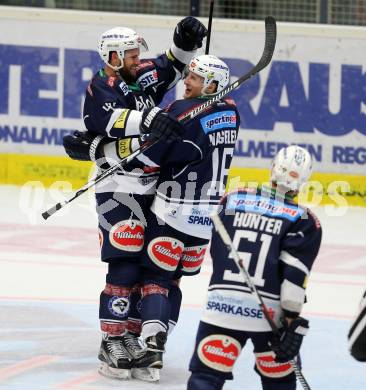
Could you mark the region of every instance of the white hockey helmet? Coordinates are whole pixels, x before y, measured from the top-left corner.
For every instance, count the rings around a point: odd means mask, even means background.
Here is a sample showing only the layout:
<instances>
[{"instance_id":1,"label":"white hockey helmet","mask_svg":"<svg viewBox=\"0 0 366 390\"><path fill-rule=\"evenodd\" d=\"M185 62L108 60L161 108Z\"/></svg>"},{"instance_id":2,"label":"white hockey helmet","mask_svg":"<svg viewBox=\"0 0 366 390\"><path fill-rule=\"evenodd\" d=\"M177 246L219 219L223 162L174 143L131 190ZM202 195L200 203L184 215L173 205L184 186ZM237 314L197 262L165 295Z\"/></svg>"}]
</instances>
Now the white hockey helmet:
<instances>
[{"instance_id":1,"label":"white hockey helmet","mask_svg":"<svg viewBox=\"0 0 366 390\"><path fill-rule=\"evenodd\" d=\"M305 183L309 178L312 172L312 159L310 153L305 149L296 145L291 145L280 150L275 157L272 163L270 182L274 182L281 187L294 191L298 191L303 183Z\"/></svg>"},{"instance_id":2,"label":"white hockey helmet","mask_svg":"<svg viewBox=\"0 0 366 390\"><path fill-rule=\"evenodd\" d=\"M230 79L230 72L228 66L220 59L213 55L201 55L194 58L190 61L188 69L192 72L204 78L203 84L203 88L202 90L204 94L206 88L210 85L212 81L217 81L217 93L224 89L229 83Z\"/></svg>"},{"instance_id":3,"label":"white hockey helmet","mask_svg":"<svg viewBox=\"0 0 366 390\"><path fill-rule=\"evenodd\" d=\"M115 27L111 29L106 31L101 35L98 50L100 56L105 63L113 69L116 70L123 68L123 62L125 51L127 50L139 48L141 52L142 51L147 51L148 47L145 40L140 36L133 30L129 28L123 27ZM109 62L110 52L114 51L118 53L117 54L121 61L121 66L112 66Z\"/></svg>"}]
</instances>

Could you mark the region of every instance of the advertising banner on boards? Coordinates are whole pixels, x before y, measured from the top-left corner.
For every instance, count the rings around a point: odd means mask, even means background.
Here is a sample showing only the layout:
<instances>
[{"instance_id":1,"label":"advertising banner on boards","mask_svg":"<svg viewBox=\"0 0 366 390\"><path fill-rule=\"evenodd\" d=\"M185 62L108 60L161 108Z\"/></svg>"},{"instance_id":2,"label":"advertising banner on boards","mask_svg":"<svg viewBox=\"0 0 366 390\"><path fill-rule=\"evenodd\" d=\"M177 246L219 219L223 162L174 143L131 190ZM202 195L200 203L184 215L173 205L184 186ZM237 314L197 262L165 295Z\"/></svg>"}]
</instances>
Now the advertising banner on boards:
<instances>
[{"instance_id":1,"label":"advertising banner on boards","mask_svg":"<svg viewBox=\"0 0 366 390\"><path fill-rule=\"evenodd\" d=\"M271 65L232 93L241 115L241 128L232 165L236 168L266 169L280 147L295 143L306 147L313 156L317 173L337 174L342 178L356 175L358 184L366 181L366 80L363 48L366 41L366 34L362 28L284 24L279 24L276 49ZM76 129L83 129L82 106L85 90L92 75L102 64L96 51L99 35L116 24L114 19L109 24L106 17L92 24L93 18L78 24L65 14L54 12L57 22L38 17L28 20L15 15L2 19L3 31L0 41L0 155L63 156L62 137ZM264 42L264 22L235 22L216 22L211 43L211 53L221 57L230 66L232 81L246 72L259 60ZM174 25L180 18L141 16L135 19L127 16L123 24L135 29L147 40L150 50L143 57L156 56L171 45ZM162 106L182 95L183 87L179 86L167 94Z\"/></svg>"}]
</instances>

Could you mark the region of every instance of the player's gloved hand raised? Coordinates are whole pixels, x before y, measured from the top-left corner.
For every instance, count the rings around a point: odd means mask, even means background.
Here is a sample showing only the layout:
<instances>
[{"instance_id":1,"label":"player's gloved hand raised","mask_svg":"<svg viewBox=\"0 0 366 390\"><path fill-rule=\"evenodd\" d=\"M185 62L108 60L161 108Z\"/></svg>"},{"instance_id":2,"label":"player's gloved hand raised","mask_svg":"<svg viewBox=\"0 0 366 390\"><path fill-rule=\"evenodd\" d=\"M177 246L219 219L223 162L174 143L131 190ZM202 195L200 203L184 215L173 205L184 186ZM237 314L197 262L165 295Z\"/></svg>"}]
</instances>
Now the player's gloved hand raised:
<instances>
[{"instance_id":1,"label":"player's gloved hand raised","mask_svg":"<svg viewBox=\"0 0 366 390\"><path fill-rule=\"evenodd\" d=\"M84 161L94 161L101 157L100 153L102 146L106 143L107 139L102 136L93 134L87 131L79 132L81 131L75 131L73 134L63 137L63 145L67 154L71 158L75 160Z\"/></svg>"},{"instance_id":2,"label":"player's gloved hand raised","mask_svg":"<svg viewBox=\"0 0 366 390\"><path fill-rule=\"evenodd\" d=\"M147 139L158 139L169 143L175 140L180 139L184 132L184 128L177 120L177 119L170 114L157 107L153 107L146 110L142 112L142 118L140 124L140 130L141 134L147 136Z\"/></svg>"},{"instance_id":3,"label":"player's gloved hand raised","mask_svg":"<svg viewBox=\"0 0 366 390\"><path fill-rule=\"evenodd\" d=\"M289 326L286 321L283 321L283 328L280 329L281 335L280 337L274 336L270 342L270 346L276 355L275 361L281 363L286 362L295 358L299 353L303 338L306 334L309 327L309 321L302 317L298 317L292 321Z\"/></svg>"},{"instance_id":4,"label":"player's gloved hand raised","mask_svg":"<svg viewBox=\"0 0 366 390\"><path fill-rule=\"evenodd\" d=\"M185 51L191 51L196 49L202 47L202 42L204 37L207 36L207 30L205 26L197 19L191 16L188 16L179 22L176 27L174 31L173 41L176 46L181 49Z\"/></svg>"}]
</instances>

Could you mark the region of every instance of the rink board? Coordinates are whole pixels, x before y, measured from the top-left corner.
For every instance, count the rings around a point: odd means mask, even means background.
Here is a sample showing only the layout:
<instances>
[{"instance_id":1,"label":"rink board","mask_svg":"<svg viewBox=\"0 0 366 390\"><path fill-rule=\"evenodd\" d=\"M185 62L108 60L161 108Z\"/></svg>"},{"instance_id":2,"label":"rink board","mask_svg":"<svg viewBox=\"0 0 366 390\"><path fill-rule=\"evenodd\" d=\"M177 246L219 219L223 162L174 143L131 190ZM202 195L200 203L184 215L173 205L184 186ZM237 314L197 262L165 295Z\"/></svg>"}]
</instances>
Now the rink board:
<instances>
[{"instance_id":1,"label":"rink board","mask_svg":"<svg viewBox=\"0 0 366 390\"><path fill-rule=\"evenodd\" d=\"M314 25L297 23L278 23L278 36L275 53L270 65L231 94L237 104L241 119L241 124L232 167L239 168L241 180L249 180L252 174L259 182L267 179L265 171L278 150L289 144L301 144L313 155L315 176L325 189L321 201L335 203L329 196L340 181L349 182L342 188L349 204L366 206L366 145L365 76L364 53L360 48L365 46L366 31L363 27ZM20 184L37 179L49 187L54 181L69 181L77 188L85 182L89 174L90 165L65 160L62 144L62 136L83 129L82 106L86 87L93 73L102 65L95 48L101 33L112 26L122 24L135 29L148 40L149 52L141 57L154 57L171 45L173 29L181 17L10 7L0 7L0 19L3 29L0 39L0 84L4 86L0 91L0 159L3 163L0 168L0 183ZM223 58L231 69L232 82L250 69L259 60L264 40L264 23L260 21L247 21L216 19L211 44L211 53ZM183 87L182 83L168 93L161 107L182 96Z\"/></svg>"},{"instance_id":2,"label":"rink board","mask_svg":"<svg viewBox=\"0 0 366 390\"><path fill-rule=\"evenodd\" d=\"M92 163L82 161L78 162L63 156L50 156L18 154L18 155L6 154L8 155L0 155L0 184L13 184L20 185L31 182L38 186L40 185L49 188L62 187L69 189L77 190L92 178L94 171ZM365 176L333 173L313 173L309 187L301 193L299 201L303 203L310 203L314 205L323 204L330 204L338 207L347 206L366 206L366 183ZM240 187L252 186L261 186L269 181L269 169L232 167L229 172L228 190Z\"/></svg>"}]
</instances>

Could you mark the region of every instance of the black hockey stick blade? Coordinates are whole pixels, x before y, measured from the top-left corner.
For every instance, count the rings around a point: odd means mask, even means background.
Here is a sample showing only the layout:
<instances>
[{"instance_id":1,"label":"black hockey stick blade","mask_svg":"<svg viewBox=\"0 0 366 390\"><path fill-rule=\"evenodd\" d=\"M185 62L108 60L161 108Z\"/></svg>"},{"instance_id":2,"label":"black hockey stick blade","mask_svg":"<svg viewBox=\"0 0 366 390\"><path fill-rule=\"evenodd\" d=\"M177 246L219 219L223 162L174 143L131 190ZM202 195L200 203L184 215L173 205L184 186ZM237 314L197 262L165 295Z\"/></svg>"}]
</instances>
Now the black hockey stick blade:
<instances>
[{"instance_id":1,"label":"black hockey stick blade","mask_svg":"<svg viewBox=\"0 0 366 390\"><path fill-rule=\"evenodd\" d=\"M210 43L212 27L213 12L214 4L214 0L211 0L210 5L209 13L208 26L208 30L206 39L206 43L205 54L208 55L209 53Z\"/></svg>"},{"instance_id":2,"label":"black hockey stick blade","mask_svg":"<svg viewBox=\"0 0 366 390\"><path fill-rule=\"evenodd\" d=\"M242 76L237 80L223 89L222 91L216 94L204 103L198 106L186 114L184 117L180 118L181 123L185 124L184 123L194 118L213 104L221 99L237 88L243 83L255 75L267 66L270 62L272 58L275 49L277 33L276 21L273 16L268 16L265 20L265 40L264 49L261 57L257 64L248 72Z\"/></svg>"}]
</instances>

